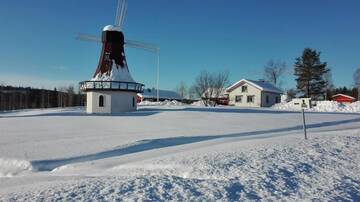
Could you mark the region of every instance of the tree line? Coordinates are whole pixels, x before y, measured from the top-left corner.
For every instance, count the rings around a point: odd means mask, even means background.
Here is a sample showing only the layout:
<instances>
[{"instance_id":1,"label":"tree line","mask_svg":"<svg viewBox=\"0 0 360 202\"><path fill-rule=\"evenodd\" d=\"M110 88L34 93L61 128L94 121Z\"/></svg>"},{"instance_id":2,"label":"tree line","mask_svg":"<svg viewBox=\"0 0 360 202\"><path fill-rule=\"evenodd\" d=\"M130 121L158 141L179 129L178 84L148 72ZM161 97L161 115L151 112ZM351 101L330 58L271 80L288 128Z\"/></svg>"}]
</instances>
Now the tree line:
<instances>
[{"instance_id":1,"label":"tree line","mask_svg":"<svg viewBox=\"0 0 360 202\"><path fill-rule=\"evenodd\" d=\"M332 80L332 73L326 62L322 62L320 58L321 54L319 51L309 48L305 48L302 53L301 56L296 58L293 67L293 73L295 77L296 87L286 91L289 97L302 97L311 98L314 100L330 100L333 95L340 93L354 97L360 100L360 67L353 73L353 85L351 88L343 87L334 87ZM215 100L219 100L219 99L229 83L229 73L226 71L221 71L217 73L212 73L207 71L203 71L196 77L192 86L188 87L186 86L185 82L181 82L176 88L176 91L183 97L191 100L195 98L200 98L204 101L205 105L210 105ZM282 88L284 77L287 76L290 69L285 62L279 61L269 60L264 67L264 71L263 80L267 81L280 88Z\"/></svg>"},{"instance_id":2,"label":"tree line","mask_svg":"<svg viewBox=\"0 0 360 202\"><path fill-rule=\"evenodd\" d=\"M287 90L288 97L302 97L311 98L314 100L330 100L332 96L339 93L351 96L360 100L360 68L356 69L353 75L353 84L350 88L348 87L335 87L332 81L332 73L326 62L321 62L320 57L321 53L313 49L305 48L301 56L296 59L294 66L294 74L296 82L296 88ZM265 76L266 80L270 82L279 87L281 87L281 83L279 81L284 77L287 68L285 63L279 62L273 63L275 62L271 61L265 66Z\"/></svg>"},{"instance_id":3,"label":"tree line","mask_svg":"<svg viewBox=\"0 0 360 202\"><path fill-rule=\"evenodd\" d=\"M191 102L197 98L201 98L205 106L214 106L218 104L225 104L226 100L222 100L221 98L224 92L226 87L229 83L229 75L228 71L210 72L203 70L195 79L194 83L191 87L187 87L183 81L177 86L176 91L181 97L186 98L182 101L187 102Z\"/></svg>"},{"instance_id":4,"label":"tree line","mask_svg":"<svg viewBox=\"0 0 360 202\"><path fill-rule=\"evenodd\" d=\"M83 106L85 102L85 95L78 93L76 93L73 86L63 87L58 90L55 88L54 90L38 89L27 87L16 87L10 86L0 85L0 111L13 110L22 109L43 108L64 107Z\"/></svg>"}]
</instances>

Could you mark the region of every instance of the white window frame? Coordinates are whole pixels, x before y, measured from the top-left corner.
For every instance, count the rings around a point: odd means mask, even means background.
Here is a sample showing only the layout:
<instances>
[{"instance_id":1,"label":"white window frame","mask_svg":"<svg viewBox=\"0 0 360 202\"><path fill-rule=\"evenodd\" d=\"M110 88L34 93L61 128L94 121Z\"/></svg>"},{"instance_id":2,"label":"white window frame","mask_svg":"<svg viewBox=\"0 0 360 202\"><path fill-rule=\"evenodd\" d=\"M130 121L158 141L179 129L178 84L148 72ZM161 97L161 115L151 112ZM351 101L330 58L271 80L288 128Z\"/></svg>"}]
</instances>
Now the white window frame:
<instances>
[{"instance_id":1,"label":"white window frame","mask_svg":"<svg viewBox=\"0 0 360 202\"><path fill-rule=\"evenodd\" d=\"M255 101L255 95L248 95L247 98L247 103L254 103ZM252 98L250 102L249 100L250 96Z\"/></svg>"},{"instance_id":2,"label":"white window frame","mask_svg":"<svg viewBox=\"0 0 360 202\"><path fill-rule=\"evenodd\" d=\"M242 103L242 101L243 95L236 95L235 98L235 102L238 103ZM240 100L236 99L239 97L240 97Z\"/></svg>"},{"instance_id":3,"label":"white window frame","mask_svg":"<svg viewBox=\"0 0 360 202\"><path fill-rule=\"evenodd\" d=\"M241 87L241 92L248 92L248 86L244 85L242 86ZM244 89L245 87L245 91Z\"/></svg>"}]
</instances>

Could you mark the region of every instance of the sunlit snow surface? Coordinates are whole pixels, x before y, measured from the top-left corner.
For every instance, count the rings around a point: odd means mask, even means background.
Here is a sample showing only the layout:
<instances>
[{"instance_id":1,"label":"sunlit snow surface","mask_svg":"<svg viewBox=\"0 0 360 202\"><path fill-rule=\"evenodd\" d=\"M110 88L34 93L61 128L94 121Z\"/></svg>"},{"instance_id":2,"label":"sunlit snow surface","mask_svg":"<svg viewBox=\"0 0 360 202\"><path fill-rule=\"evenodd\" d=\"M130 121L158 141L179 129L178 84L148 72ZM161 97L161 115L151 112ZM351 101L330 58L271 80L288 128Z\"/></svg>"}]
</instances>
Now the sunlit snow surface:
<instances>
[{"instance_id":1,"label":"sunlit snow surface","mask_svg":"<svg viewBox=\"0 0 360 202\"><path fill-rule=\"evenodd\" d=\"M360 201L360 128L360 114L344 113L328 113L308 112L307 117L309 140L303 140L301 116L299 112L278 111L271 109L260 109L225 107L208 107L183 105L176 102L165 103L143 103L138 112L118 114L114 116L88 115L80 108L17 111L0 113L0 201L51 200L69 201L88 200L102 201L127 200L180 201L189 200L223 200L227 201L242 200L307 200L332 201L339 200Z\"/></svg>"}]
</instances>

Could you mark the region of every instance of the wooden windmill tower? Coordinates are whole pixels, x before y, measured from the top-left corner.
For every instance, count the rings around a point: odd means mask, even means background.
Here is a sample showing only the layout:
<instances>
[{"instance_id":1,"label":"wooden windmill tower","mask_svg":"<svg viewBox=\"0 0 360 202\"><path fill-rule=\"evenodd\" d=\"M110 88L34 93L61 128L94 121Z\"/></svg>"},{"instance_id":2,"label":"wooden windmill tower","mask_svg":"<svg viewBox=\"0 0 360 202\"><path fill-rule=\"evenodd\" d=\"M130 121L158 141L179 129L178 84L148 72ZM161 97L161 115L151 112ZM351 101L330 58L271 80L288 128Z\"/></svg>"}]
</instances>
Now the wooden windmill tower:
<instances>
[{"instance_id":1,"label":"wooden windmill tower","mask_svg":"<svg viewBox=\"0 0 360 202\"><path fill-rule=\"evenodd\" d=\"M126 12L126 0L119 0L118 3L115 25L106 25L103 29L101 38L87 35L79 35L77 39L102 42L102 49L98 65L93 77L90 81L86 81L80 82L80 89L87 94L87 113L102 113L111 114L136 110L137 106L136 97L137 93L143 92L144 85L140 83L135 82L129 71L125 55L125 46L134 48L138 48L158 53L160 49L156 46L138 41L126 40L122 31Z\"/></svg>"}]
</instances>

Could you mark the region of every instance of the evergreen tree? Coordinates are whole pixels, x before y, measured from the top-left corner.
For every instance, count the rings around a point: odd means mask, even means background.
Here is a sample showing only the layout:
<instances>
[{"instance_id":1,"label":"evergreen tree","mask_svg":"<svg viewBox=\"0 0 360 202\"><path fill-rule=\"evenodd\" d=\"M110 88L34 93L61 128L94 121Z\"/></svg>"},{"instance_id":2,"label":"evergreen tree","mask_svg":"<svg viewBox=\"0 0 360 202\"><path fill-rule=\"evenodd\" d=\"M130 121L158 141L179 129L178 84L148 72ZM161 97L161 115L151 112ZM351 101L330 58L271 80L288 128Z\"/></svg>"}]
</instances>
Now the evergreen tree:
<instances>
[{"instance_id":1,"label":"evergreen tree","mask_svg":"<svg viewBox=\"0 0 360 202\"><path fill-rule=\"evenodd\" d=\"M326 67L328 63L322 63L320 60L320 52L318 52L309 48L305 48L303 52L302 56L296 59L295 67L295 71L294 75L296 76L297 86L298 90L303 93L305 97L316 99L318 99L324 95L326 90L327 85L326 76L330 70Z\"/></svg>"}]
</instances>

